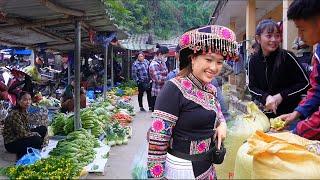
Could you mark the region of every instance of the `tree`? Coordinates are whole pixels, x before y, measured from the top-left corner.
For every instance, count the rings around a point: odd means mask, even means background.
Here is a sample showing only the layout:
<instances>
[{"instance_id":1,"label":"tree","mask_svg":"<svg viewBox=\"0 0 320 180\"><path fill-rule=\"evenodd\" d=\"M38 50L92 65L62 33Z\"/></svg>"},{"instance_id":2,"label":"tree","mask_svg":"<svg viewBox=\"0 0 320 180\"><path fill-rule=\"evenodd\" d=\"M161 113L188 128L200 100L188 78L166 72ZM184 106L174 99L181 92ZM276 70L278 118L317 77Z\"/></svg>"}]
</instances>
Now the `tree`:
<instances>
[{"instance_id":1,"label":"tree","mask_svg":"<svg viewBox=\"0 0 320 180\"><path fill-rule=\"evenodd\" d=\"M216 1L200 0L105 0L109 13L114 17L116 22L132 34L148 33L152 32L157 36L164 39L179 35L190 28L207 24L212 13L216 5Z\"/></svg>"}]
</instances>

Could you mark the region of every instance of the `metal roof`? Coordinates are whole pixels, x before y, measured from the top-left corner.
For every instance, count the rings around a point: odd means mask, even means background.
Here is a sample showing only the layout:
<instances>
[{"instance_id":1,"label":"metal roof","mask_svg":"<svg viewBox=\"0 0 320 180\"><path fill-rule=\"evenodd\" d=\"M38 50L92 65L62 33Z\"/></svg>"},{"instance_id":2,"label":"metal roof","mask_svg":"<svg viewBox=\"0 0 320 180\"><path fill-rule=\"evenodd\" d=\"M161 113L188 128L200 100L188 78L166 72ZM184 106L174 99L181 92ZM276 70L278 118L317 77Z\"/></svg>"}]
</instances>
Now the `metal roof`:
<instances>
[{"instance_id":1,"label":"metal roof","mask_svg":"<svg viewBox=\"0 0 320 180\"><path fill-rule=\"evenodd\" d=\"M91 44L89 38L89 31L91 30L97 33L103 33L107 34L111 32L117 32L117 39L124 39L128 37L127 33L118 27L106 11L106 6L102 0L0 0L0 12L4 13L5 15L3 19L0 18L0 44L15 46L25 46L33 48L37 48L39 43L42 43L42 46L49 48L63 51L72 50L74 49L75 27L74 22L80 19L82 22L82 48L85 49L96 48L97 46Z\"/></svg>"},{"instance_id":2,"label":"metal roof","mask_svg":"<svg viewBox=\"0 0 320 180\"><path fill-rule=\"evenodd\" d=\"M176 45L177 46L179 39L179 37L175 37L171 38L168 40L162 40L158 38L154 35L151 35L152 39L152 43L151 44L147 44L150 35L148 34L136 34L129 36L129 38L128 39L120 40L119 43L120 47L125 48L123 49L142 51L147 50L151 50L155 48L157 43L161 45L163 45L169 48L170 49L171 48L175 49Z\"/></svg>"}]
</instances>

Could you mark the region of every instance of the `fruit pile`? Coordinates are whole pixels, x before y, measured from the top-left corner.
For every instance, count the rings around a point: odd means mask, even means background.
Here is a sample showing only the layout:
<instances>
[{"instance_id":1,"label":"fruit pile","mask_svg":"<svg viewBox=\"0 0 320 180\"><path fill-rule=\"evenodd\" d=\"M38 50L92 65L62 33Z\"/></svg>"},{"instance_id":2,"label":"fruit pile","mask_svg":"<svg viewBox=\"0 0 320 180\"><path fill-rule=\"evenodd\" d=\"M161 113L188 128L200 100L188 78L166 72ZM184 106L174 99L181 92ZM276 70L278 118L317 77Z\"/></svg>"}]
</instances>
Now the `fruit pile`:
<instances>
[{"instance_id":1,"label":"fruit pile","mask_svg":"<svg viewBox=\"0 0 320 180\"><path fill-rule=\"evenodd\" d=\"M270 127L278 131L284 128L286 123L284 122L286 121L284 121L278 117L276 118L271 118L270 121L271 126Z\"/></svg>"},{"instance_id":2,"label":"fruit pile","mask_svg":"<svg viewBox=\"0 0 320 180\"><path fill-rule=\"evenodd\" d=\"M117 113L113 115L112 115L111 119L115 121L118 121L122 126L126 126L130 123L132 122L132 117L130 115L124 114L120 112L118 113Z\"/></svg>"}]
</instances>

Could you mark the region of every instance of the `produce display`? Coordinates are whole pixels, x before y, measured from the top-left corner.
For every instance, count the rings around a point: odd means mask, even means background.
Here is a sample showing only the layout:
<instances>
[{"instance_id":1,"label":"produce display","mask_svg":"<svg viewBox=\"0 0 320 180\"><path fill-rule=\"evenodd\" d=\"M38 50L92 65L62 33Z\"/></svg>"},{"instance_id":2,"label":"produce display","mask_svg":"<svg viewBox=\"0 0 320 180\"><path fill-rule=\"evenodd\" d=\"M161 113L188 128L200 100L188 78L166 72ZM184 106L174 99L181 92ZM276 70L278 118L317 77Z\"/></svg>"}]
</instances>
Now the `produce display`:
<instances>
[{"instance_id":1,"label":"produce display","mask_svg":"<svg viewBox=\"0 0 320 180\"><path fill-rule=\"evenodd\" d=\"M31 77L33 80L38 82L41 81L41 76L36 67L34 66L28 66L24 68L23 71L30 76L31 76Z\"/></svg>"},{"instance_id":2,"label":"produce display","mask_svg":"<svg viewBox=\"0 0 320 180\"><path fill-rule=\"evenodd\" d=\"M132 118L135 114L133 106L130 104L131 98L127 96L119 97L110 92L108 94L109 100L105 101L101 100L98 100L89 107L81 110L80 115L81 122L83 128L91 131L91 134L98 138L99 137L104 135L106 144L115 145L126 144L127 142L129 128L127 126L132 122ZM51 125L54 135L67 135L74 130L73 114L67 114L59 113L55 115L55 116L53 121Z\"/></svg>"},{"instance_id":3,"label":"produce display","mask_svg":"<svg viewBox=\"0 0 320 180\"><path fill-rule=\"evenodd\" d=\"M119 122L121 125L125 126L132 122L132 117L129 115L122 112L119 112L117 113L113 115L112 114L112 119Z\"/></svg>"},{"instance_id":4,"label":"produce display","mask_svg":"<svg viewBox=\"0 0 320 180\"><path fill-rule=\"evenodd\" d=\"M47 98L42 96L41 100L38 102L39 107L40 106L51 107L60 107L60 101L58 99L51 97ZM41 96L41 93L40 94Z\"/></svg>"},{"instance_id":5,"label":"produce display","mask_svg":"<svg viewBox=\"0 0 320 180\"><path fill-rule=\"evenodd\" d=\"M271 126L270 127L278 131L279 130L283 129L285 126L285 121L284 121L278 117L276 118L271 118L270 121Z\"/></svg>"},{"instance_id":6,"label":"produce display","mask_svg":"<svg viewBox=\"0 0 320 180\"><path fill-rule=\"evenodd\" d=\"M130 134L130 128L128 127L123 128L120 124L119 122L114 122L116 123L110 124L106 127L105 133L106 131L106 138L104 139L104 143L110 146L126 144L128 143L128 139L131 135Z\"/></svg>"},{"instance_id":7,"label":"produce display","mask_svg":"<svg viewBox=\"0 0 320 180\"><path fill-rule=\"evenodd\" d=\"M132 97L126 96L132 94L134 90L136 93L135 84L131 87L118 87L119 91L113 90L107 93L108 100L97 99L87 108L81 109L80 116L82 128L78 130L74 130L74 114L72 113L67 114L61 113L56 113L48 128L51 136L59 135L56 137L64 139L58 141L57 145L49 153L49 157L39 160L35 164L27 166L14 166L5 168L4 173L11 179L78 179L84 171L84 167L93 162L96 157L97 150L93 149L101 146L100 145L101 141L107 145L111 146L118 145L127 144L132 133L132 129L128 124L132 122L132 118L135 114L133 107L130 102ZM37 105L41 107L59 107L60 102L56 99L43 97L40 92L37 96L38 97Z\"/></svg>"},{"instance_id":8,"label":"produce display","mask_svg":"<svg viewBox=\"0 0 320 180\"><path fill-rule=\"evenodd\" d=\"M136 82L134 81L129 81L125 83L124 83L119 86L114 90L116 93L116 95L121 96L131 96L137 94L138 89L136 85Z\"/></svg>"},{"instance_id":9,"label":"produce display","mask_svg":"<svg viewBox=\"0 0 320 180\"><path fill-rule=\"evenodd\" d=\"M68 158L51 156L50 158L38 160L35 164L27 166L12 166L5 169L5 174L11 179L66 179L77 179L83 174L81 173L83 168L78 165L75 163L73 163L73 160Z\"/></svg>"},{"instance_id":10,"label":"produce display","mask_svg":"<svg viewBox=\"0 0 320 180\"><path fill-rule=\"evenodd\" d=\"M95 154L94 148L100 146L98 140L84 129L80 129L75 131L68 134L65 140L63 140L59 141L57 145L49 154L51 156L55 156L67 158L71 159L74 163L81 167L83 167L92 162L95 157L96 152Z\"/></svg>"}]
</instances>

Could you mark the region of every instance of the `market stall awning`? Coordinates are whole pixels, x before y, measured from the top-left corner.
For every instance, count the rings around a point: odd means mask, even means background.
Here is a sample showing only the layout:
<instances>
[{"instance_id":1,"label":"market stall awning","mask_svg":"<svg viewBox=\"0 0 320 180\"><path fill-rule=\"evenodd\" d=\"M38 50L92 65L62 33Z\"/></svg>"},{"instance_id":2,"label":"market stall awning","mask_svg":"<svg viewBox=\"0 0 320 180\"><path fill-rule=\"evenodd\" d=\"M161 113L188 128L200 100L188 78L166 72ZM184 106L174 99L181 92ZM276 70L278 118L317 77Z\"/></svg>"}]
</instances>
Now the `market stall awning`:
<instances>
[{"instance_id":1,"label":"market stall awning","mask_svg":"<svg viewBox=\"0 0 320 180\"><path fill-rule=\"evenodd\" d=\"M110 32L117 32L117 39L124 39L128 37L127 33L117 26L110 16L106 11L106 6L102 0L18 0L2 0L0 3L0 11L2 15L0 18L0 44L14 46L22 46L34 48L49 48L63 51L72 50L74 49L75 30L75 20L81 20L82 30L81 38L83 49L94 48L93 44L95 35L103 33L107 36Z\"/></svg>"}]
</instances>

